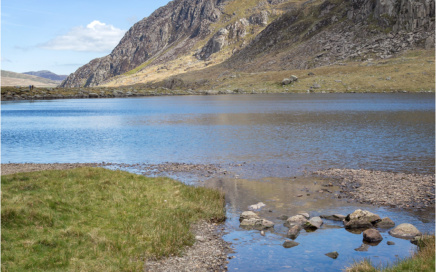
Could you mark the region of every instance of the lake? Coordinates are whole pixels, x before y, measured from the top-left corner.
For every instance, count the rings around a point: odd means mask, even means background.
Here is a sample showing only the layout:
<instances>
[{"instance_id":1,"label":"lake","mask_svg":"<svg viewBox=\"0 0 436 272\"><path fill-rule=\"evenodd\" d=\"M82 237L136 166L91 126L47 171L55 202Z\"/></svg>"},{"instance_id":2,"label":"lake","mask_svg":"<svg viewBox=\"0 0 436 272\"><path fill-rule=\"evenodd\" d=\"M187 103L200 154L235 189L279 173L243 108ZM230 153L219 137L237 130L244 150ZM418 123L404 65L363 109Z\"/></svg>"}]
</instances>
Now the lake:
<instances>
[{"instance_id":1,"label":"lake","mask_svg":"<svg viewBox=\"0 0 436 272\"><path fill-rule=\"evenodd\" d=\"M209 181L209 186L223 189L227 196L227 216L225 240L233 242L236 252L229 264L229 271L321 271L337 271L363 257L370 257L378 263L384 264L409 255L414 246L407 241L390 237L386 232L382 233L384 241L366 252L354 251L361 245L361 235L352 234L330 221L330 227L311 233L302 233L297 239L300 245L289 250L282 247L286 230L279 222L275 230L264 237L257 231L244 231L239 228L238 216L248 205L263 201L269 206L260 213L268 219L276 220L281 213L295 213L304 210L312 214L335 213L350 213L358 208L364 208L400 223L407 222L416 225L421 231L434 232L434 213L423 215L381 207L354 204L341 200L321 197L295 200L290 195L305 187L316 186L313 179L308 180L302 174L315 170L329 168L350 168L426 174L435 174L435 94L290 94L150 97L142 98L29 101L14 101L2 102L1 115L1 127L2 163L48 163L99 162L157 164L167 162L207 164L244 164L243 178ZM323 255L334 250L341 253L336 261ZM395 241L395 246L386 245L387 240ZM290 183L289 177L298 177Z\"/></svg>"}]
</instances>

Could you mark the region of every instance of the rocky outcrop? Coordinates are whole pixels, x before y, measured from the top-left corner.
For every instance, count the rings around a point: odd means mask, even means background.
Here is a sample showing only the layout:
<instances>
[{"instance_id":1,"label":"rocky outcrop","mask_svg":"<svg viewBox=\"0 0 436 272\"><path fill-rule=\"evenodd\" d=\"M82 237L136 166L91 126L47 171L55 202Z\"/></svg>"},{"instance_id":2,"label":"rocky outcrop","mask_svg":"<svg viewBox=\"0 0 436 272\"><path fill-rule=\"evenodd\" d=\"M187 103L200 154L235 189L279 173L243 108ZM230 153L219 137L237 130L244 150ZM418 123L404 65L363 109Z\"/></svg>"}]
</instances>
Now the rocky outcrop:
<instances>
[{"instance_id":1,"label":"rocky outcrop","mask_svg":"<svg viewBox=\"0 0 436 272\"><path fill-rule=\"evenodd\" d=\"M301 8L295 8L271 23L246 47L225 62L226 67L248 71L268 70L285 69L305 69L322 66L336 64L349 60L364 60L370 58L389 58L403 51L418 48L434 48L434 16L434 0L363 0L331 1L327 0L318 6L307 1ZM303 13L302 9L308 11Z\"/></svg>"},{"instance_id":2,"label":"rocky outcrop","mask_svg":"<svg viewBox=\"0 0 436 272\"><path fill-rule=\"evenodd\" d=\"M74 87L95 86L114 76L122 74L140 66L147 61L163 62L174 59L181 55L186 54L192 47L195 42L205 38L210 33L208 26L213 22L217 22L221 15L220 6L223 1L219 0L174 0L137 23L128 31L109 56L101 58L95 59L80 68L74 73L69 76L61 85L61 87ZM158 59L152 59L158 57Z\"/></svg>"}]
</instances>

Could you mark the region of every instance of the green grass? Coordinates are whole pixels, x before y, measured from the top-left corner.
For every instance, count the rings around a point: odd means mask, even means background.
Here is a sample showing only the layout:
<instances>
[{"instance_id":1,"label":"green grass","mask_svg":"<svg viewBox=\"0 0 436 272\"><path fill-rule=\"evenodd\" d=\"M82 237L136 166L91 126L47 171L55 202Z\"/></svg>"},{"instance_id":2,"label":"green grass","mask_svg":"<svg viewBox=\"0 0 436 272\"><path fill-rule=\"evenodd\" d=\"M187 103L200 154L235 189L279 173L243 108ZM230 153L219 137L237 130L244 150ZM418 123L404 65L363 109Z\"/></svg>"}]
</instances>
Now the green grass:
<instances>
[{"instance_id":1,"label":"green grass","mask_svg":"<svg viewBox=\"0 0 436 272\"><path fill-rule=\"evenodd\" d=\"M186 246L192 245L195 239L190 231L191 224L202 219L220 221L225 220L224 199L222 192L203 188L195 188L167 178L148 178L130 173L99 168L80 168L71 170L33 172L2 176L1 243L2 271L140 271L143 267L144 258L158 258L180 254L182 249Z\"/></svg>"},{"instance_id":2,"label":"green grass","mask_svg":"<svg viewBox=\"0 0 436 272\"><path fill-rule=\"evenodd\" d=\"M371 260L366 259L363 261L354 265L346 270L348 272L376 272L380 271L387 272L435 272L435 235L425 236L421 241L420 239L418 244L419 250L411 257L397 262L391 267L374 267L370 261Z\"/></svg>"}]
</instances>

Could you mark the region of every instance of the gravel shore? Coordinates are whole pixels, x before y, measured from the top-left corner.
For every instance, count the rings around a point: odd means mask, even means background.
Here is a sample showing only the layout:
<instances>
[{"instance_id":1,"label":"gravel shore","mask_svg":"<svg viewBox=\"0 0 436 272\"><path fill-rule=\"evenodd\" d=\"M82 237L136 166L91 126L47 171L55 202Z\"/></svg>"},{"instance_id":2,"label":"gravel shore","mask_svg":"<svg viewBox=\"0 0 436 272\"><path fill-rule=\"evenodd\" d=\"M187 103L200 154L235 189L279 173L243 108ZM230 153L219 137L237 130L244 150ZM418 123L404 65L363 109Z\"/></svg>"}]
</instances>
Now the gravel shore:
<instances>
[{"instance_id":1,"label":"gravel shore","mask_svg":"<svg viewBox=\"0 0 436 272\"><path fill-rule=\"evenodd\" d=\"M420 210L434 207L435 203L435 175L410 174L374 171L367 170L339 169L326 169L328 170L317 171L313 174L327 178L331 178L337 181L337 185L341 187L341 194L358 202L364 203L368 203L376 205L383 205L400 208Z\"/></svg>"},{"instance_id":2,"label":"gravel shore","mask_svg":"<svg viewBox=\"0 0 436 272\"><path fill-rule=\"evenodd\" d=\"M186 248L181 256L175 256L159 260L145 260L145 271L200 271L227 271L227 255L232 252L232 250L229 243L225 242L222 238L224 227L223 225L206 222L201 222L191 227L196 240L195 245ZM25 164L1 164L1 175L5 175L23 172L29 172L45 170L58 170L71 169L79 167L98 167L104 164L86 163L67 163L41 164L27 163ZM158 166L156 164L149 168L155 170L157 167L160 171L177 170L194 170L204 173L210 174L214 173L218 170L211 166L201 165L194 166L190 165L185 165L171 164L166 166L162 165Z\"/></svg>"}]
</instances>

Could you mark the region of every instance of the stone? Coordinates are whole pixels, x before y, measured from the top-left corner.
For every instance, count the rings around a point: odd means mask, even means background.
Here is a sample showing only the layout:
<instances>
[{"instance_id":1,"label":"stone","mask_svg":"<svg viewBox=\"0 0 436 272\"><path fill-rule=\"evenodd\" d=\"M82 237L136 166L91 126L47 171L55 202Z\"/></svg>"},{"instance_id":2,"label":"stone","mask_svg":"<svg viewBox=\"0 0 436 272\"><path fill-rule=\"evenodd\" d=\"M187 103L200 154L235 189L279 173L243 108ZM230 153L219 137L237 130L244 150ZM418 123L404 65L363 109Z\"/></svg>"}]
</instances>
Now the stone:
<instances>
[{"instance_id":1,"label":"stone","mask_svg":"<svg viewBox=\"0 0 436 272\"><path fill-rule=\"evenodd\" d=\"M244 220L245 219L255 218L259 219L260 217L255 213L251 211L244 211L240 216L239 220L240 222Z\"/></svg>"},{"instance_id":2,"label":"stone","mask_svg":"<svg viewBox=\"0 0 436 272\"><path fill-rule=\"evenodd\" d=\"M290 80L293 82L298 81L298 77L294 75L291 75Z\"/></svg>"},{"instance_id":3,"label":"stone","mask_svg":"<svg viewBox=\"0 0 436 272\"><path fill-rule=\"evenodd\" d=\"M367 244L362 244L359 248L353 249L356 251L364 252L368 251L368 250L370 246Z\"/></svg>"},{"instance_id":4,"label":"stone","mask_svg":"<svg viewBox=\"0 0 436 272\"><path fill-rule=\"evenodd\" d=\"M100 96L96 93L89 93L89 98L97 98Z\"/></svg>"},{"instance_id":5,"label":"stone","mask_svg":"<svg viewBox=\"0 0 436 272\"><path fill-rule=\"evenodd\" d=\"M392 241L387 241L387 245L394 245L396 244Z\"/></svg>"},{"instance_id":6,"label":"stone","mask_svg":"<svg viewBox=\"0 0 436 272\"><path fill-rule=\"evenodd\" d=\"M289 227L296 225L303 225L308 221L305 216L301 215L296 215L287 219L285 223L284 222L284 226Z\"/></svg>"},{"instance_id":7,"label":"stone","mask_svg":"<svg viewBox=\"0 0 436 272\"><path fill-rule=\"evenodd\" d=\"M320 228L323 223L322 219L319 217L314 217L309 220L309 221L305 223L304 228L306 229L315 230Z\"/></svg>"},{"instance_id":8,"label":"stone","mask_svg":"<svg viewBox=\"0 0 436 272\"><path fill-rule=\"evenodd\" d=\"M294 247L299 245L299 243L294 241L288 240L287 240L283 243L283 247L285 248L289 248Z\"/></svg>"},{"instance_id":9,"label":"stone","mask_svg":"<svg viewBox=\"0 0 436 272\"><path fill-rule=\"evenodd\" d=\"M338 214L335 214L331 215L320 215L321 218L334 221L342 221L347 217L344 215Z\"/></svg>"},{"instance_id":10,"label":"stone","mask_svg":"<svg viewBox=\"0 0 436 272\"><path fill-rule=\"evenodd\" d=\"M390 235L397 238L408 239L412 239L418 236L422 235L422 234L416 227L411 224L407 223L403 223L391 230L389 232Z\"/></svg>"},{"instance_id":11,"label":"stone","mask_svg":"<svg viewBox=\"0 0 436 272\"><path fill-rule=\"evenodd\" d=\"M274 227L274 223L270 221L265 219L251 218L249 219L245 219L240 223L240 227L246 229L250 229L261 230Z\"/></svg>"},{"instance_id":12,"label":"stone","mask_svg":"<svg viewBox=\"0 0 436 272\"><path fill-rule=\"evenodd\" d=\"M344 221L344 225L346 229L354 229L359 228L363 229L370 228L375 224L381 220L380 216L365 210L361 210L359 209L348 215L347 216Z\"/></svg>"},{"instance_id":13,"label":"stone","mask_svg":"<svg viewBox=\"0 0 436 272\"><path fill-rule=\"evenodd\" d=\"M338 252L334 251L335 252L331 252L324 254L327 256L333 259L337 259L339 255Z\"/></svg>"},{"instance_id":14,"label":"stone","mask_svg":"<svg viewBox=\"0 0 436 272\"><path fill-rule=\"evenodd\" d=\"M368 229L363 232L363 241L370 243L379 242L383 240L382 236L381 235L378 230L374 229Z\"/></svg>"},{"instance_id":15,"label":"stone","mask_svg":"<svg viewBox=\"0 0 436 272\"><path fill-rule=\"evenodd\" d=\"M320 89L321 87L321 85L317 83L315 83L310 87L313 89Z\"/></svg>"},{"instance_id":16,"label":"stone","mask_svg":"<svg viewBox=\"0 0 436 272\"><path fill-rule=\"evenodd\" d=\"M307 219L311 218L310 217L309 213L305 212L299 212L298 215L302 215Z\"/></svg>"},{"instance_id":17,"label":"stone","mask_svg":"<svg viewBox=\"0 0 436 272\"><path fill-rule=\"evenodd\" d=\"M287 78L286 78L282 80L282 85L288 85L292 82L291 79Z\"/></svg>"},{"instance_id":18,"label":"stone","mask_svg":"<svg viewBox=\"0 0 436 272\"><path fill-rule=\"evenodd\" d=\"M287 237L293 239L293 240L297 238L299 234L302 229L302 226L300 225L295 225L291 227L290 228L287 233Z\"/></svg>"},{"instance_id":19,"label":"stone","mask_svg":"<svg viewBox=\"0 0 436 272\"><path fill-rule=\"evenodd\" d=\"M251 210L256 210L260 209L265 206L266 206L263 202L259 202L259 203L252 205L251 204L248 208Z\"/></svg>"},{"instance_id":20,"label":"stone","mask_svg":"<svg viewBox=\"0 0 436 272\"><path fill-rule=\"evenodd\" d=\"M395 226L395 224L390 218L386 217L382 219L380 219L382 220L378 222L374 225L378 228L382 228L386 229L391 228Z\"/></svg>"},{"instance_id":21,"label":"stone","mask_svg":"<svg viewBox=\"0 0 436 272\"><path fill-rule=\"evenodd\" d=\"M195 239L200 242L204 242L205 240L206 239L202 236L196 236Z\"/></svg>"}]
</instances>

